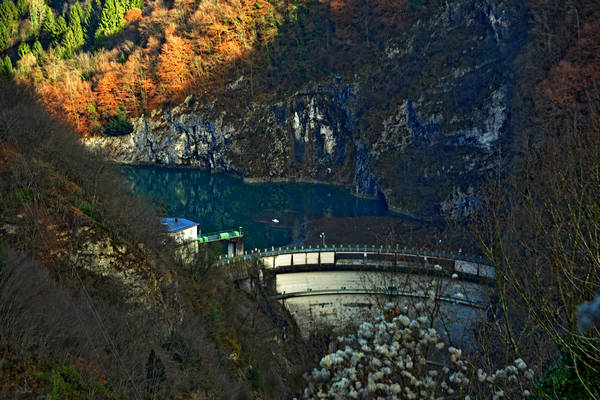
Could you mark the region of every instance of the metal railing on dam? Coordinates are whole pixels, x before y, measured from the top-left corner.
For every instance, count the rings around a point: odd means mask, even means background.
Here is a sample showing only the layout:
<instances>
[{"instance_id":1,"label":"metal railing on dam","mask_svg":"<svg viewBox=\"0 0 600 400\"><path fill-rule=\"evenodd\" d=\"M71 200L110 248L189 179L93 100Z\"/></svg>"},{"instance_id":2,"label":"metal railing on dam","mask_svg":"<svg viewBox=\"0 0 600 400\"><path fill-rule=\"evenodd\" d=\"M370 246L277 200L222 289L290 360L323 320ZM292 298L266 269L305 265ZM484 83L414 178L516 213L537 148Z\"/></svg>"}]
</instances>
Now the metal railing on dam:
<instances>
[{"instance_id":1,"label":"metal railing on dam","mask_svg":"<svg viewBox=\"0 0 600 400\"><path fill-rule=\"evenodd\" d=\"M461 252L448 252L441 250L429 250L407 247L394 246L356 245L333 245L324 247L318 246L313 247L311 246L305 247L303 246L283 247L267 249L255 249L245 252L240 256L231 258L225 257L220 258L220 263L228 263L235 259L249 260L249 259L260 256L274 256L282 254L313 252L357 252L380 253L396 253L417 256L433 257L449 259L459 259L474 263L485 264L487 261L480 257L465 254Z\"/></svg>"},{"instance_id":2,"label":"metal railing on dam","mask_svg":"<svg viewBox=\"0 0 600 400\"><path fill-rule=\"evenodd\" d=\"M261 250L255 249L240 256L231 258L223 257L219 259L219 264L227 264L237 261L247 261L252 259L261 258L266 269L278 269L280 273L308 270L327 270L333 268L337 270L344 269L350 270L367 269L372 266L394 268L398 271L405 271L415 273L454 273L459 274L458 278L475 279L485 283L493 283L495 276L495 270L482 258L458 253L422 250L404 247L380 246L364 246L356 245L334 246L327 247L286 247Z\"/></svg>"}]
</instances>

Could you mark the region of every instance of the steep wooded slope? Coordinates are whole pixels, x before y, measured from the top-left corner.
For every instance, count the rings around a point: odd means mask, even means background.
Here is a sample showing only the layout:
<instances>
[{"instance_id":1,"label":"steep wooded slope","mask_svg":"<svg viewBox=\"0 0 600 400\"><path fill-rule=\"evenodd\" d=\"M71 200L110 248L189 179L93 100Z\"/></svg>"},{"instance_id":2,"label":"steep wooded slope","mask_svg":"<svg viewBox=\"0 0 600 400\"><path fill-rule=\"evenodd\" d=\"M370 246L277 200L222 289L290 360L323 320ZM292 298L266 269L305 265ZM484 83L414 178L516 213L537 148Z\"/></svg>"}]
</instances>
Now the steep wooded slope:
<instances>
[{"instance_id":1,"label":"steep wooded slope","mask_svg":"<svg viewBox=\"0 0 600 400\"><path fill-rule=\"evenodd\" d=\"M31 97L31 92L0 80L0 398L38 398L43 395L64 398L167 398L216 397L231 398L259 393L262 397L277 399L299 392L301 383L298 376L306 366L300 356L311 358L290 329L289 341L279 341L281 324L289 324L274 308L268 316L258 304L269 304L258 292L246 294L234 288L231 271L211 269L212 257L203 251L193 263L178 262L171 242L161 228L155 212L142 200L126 190L117 171L100 157L87 151L68 127L53 120Z\"/></svg>"}]
</instances>

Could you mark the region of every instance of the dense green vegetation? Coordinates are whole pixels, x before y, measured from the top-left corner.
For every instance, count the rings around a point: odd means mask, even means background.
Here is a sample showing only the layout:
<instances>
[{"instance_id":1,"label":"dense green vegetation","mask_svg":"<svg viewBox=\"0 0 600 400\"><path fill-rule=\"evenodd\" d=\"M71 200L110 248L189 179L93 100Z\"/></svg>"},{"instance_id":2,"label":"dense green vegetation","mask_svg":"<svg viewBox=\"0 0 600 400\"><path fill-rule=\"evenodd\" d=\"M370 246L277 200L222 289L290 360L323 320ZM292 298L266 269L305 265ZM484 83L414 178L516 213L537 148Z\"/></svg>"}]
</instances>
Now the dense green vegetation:
<instances>
[{"instance_id":1,"label":"dense green vegetation","mask_svg":"<svg viewBox=\"0 0 600 400\"><path fill-rule=\"evenodd\" d=\"M560 356L555 366L547 371L538 387L538 397L545 399L559 399L573 400L589 398L589 393L585 388L589 388L592 392L597 393L600 389L600 364L598 360L600 357L600 344L598 338L593 338L579 337L572 335L564 339L566 344L560 347Z\"/></svg>"},{"instance_id":2,"label":"dense green vegetation","mask_svg":"<svg viewBox=\"0 0 600 400\"><path fill-rule=\"evenodd\" d=\"M19 47L18 55L20 59L29 54L24 49L31 44L37 48L37 52L43 54L43 50L40 39L47 47L51 46L65 58L71 58L75 52L84 46L90 47L101 44L103 40L119 32L125 24L125 15L128 10L142 7L143 3L139 1L121 1L117 0L78 2L72 4L62 1L54 1L48 4L43 0L18 0L16 4L11 0L5 0L0 6L0 51L4 51L16 45Z\"/></svg>"}]
</instances>

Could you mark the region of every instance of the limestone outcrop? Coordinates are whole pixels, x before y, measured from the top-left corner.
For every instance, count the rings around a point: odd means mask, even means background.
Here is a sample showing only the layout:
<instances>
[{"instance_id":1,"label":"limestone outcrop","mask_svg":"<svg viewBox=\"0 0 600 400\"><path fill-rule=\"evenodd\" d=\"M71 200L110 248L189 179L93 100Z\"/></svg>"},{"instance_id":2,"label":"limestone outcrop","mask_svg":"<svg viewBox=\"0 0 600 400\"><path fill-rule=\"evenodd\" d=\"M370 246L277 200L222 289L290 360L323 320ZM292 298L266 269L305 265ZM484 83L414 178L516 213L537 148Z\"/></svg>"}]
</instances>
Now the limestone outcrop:
<instances>
[{"instance_id":1,"label":"limestone outcrop","mask_svg":"<svg viewBox=\"0 0 600 400\"><path fill-rule=\"evenodd\" d=\"M462 214L478 202L477 188L488 171L496 166L500 148L505 159L511 148L510 121L514 80L513 63L526 37L526 9L522 3L514 0L461 0L444 4L409 28L403 43L391 38L377 58L365 61L360 73L333 76L321 82L308 81L300 90L282 95L268 95L245 99L244 75L237 76L227 88L227 94L214 96L192 95L177 107L157 111L133 121L134 132L125 137L93 137L85 140L88 146L106 149L109 157L119 162L195 167L233 174L254 181L284 180L319 181L346 185L357 196L385 196L391 209L420 217ZM237 98L237 106L232 108L226 99Z\"/></svg>"}]
</instances>

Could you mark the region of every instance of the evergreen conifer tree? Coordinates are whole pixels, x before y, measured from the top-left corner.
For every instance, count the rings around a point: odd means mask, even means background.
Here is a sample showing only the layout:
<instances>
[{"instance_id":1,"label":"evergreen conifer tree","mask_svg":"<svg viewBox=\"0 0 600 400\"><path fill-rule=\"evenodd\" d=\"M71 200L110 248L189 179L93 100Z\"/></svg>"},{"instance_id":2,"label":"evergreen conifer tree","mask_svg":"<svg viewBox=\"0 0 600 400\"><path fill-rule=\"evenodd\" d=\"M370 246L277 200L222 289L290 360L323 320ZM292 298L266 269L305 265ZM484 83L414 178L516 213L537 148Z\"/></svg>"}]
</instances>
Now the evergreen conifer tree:
<instances>
[{"instance_id":1,"label":"evergreen conifer tree","mask_svg":"<svg viewBox=\"0 0 600 400\"><path fill-rule=\"evenodd\" d=\"M9 56L7 54L4 59L4 60L0 59L0 75L1 75L11 80L14 75L14 72L12 62Z\"/></svg>"},{"instance_id":2,"label":"evergreen conifer tree","mask_svg":"<svg viewBox=\"0 0 600 400\"><path fill-rule=\"evenodd\" d=\"M78 1L71 7L70 14L70 18L73 18L74 14L80 20L78 21L83 21L85 13L84 12L84 11Z\"/></svg>"},{"instance_id":3,"label":"evergreen conifer tree","mask_svg":"<svg viewBox=\"0 0 600 400\"><path fill-rule=\"evenodd\" d=\"M120 7L120 2L117 0L106 0L103 7L100 19L100 23L99 30L103 35L109 35L115 32L119 29L120 25L119 21Z\"/></svg>"},{"instance_id":4,"label":"evergreen conifer tree","mask_svg":"<svg viewBox=\"0 0 600 400\"><path fill-rule=\"evenodd\" d=\"M0 23L0 51L1 51L5 50L7 46L10 41L10 36L8 28L2 23Z\"/></svg>"},{"instance_id":5,"label":"evergreen conifer tree","mask_svg":"<svg viewBox=\"0 0 600 400\"><path fill-rule=\"evenodd\" d=\"M94 10L93 2L91 2L86 5L85 10L83 10L82 25L86 28L88 27L92 19L92 14Z\"/></svg>"},{"instance_id":6,"label":"evergreen conifer tree","mask_svg":"<svg viewBox=\"0 0 600 400\"><path fill-rule=\"evenodd\" d=\"M28 6L28 12L32 27L37 34L42 26L43 19L45 18L47 5L46 6L45 0L29 0L27 4Z\"/></svg>"},{"instance_id":7,"label":"evergreen conifer tree","mask_svg":"<svg viewBox=\"0 0 600 400\"><path fill-rule=\"evenodd\" d=\"M99 17L102 11L102 5L101 0L93 0L87 4L82 22L84 33L86 40L89 44L92 44L95 34L98 29L99 23Z\"/></svg>"},{"instance_id":8,"label":"evergreen conifer tree","mask_svg":"<svg viewBox=\"0 0 600 400\"><path fill-rule=\"evenodd\" d=\"M51 40L54 38L56 27L56 23L54 15L50 7L46 6L45 13L42 23L41 29L45 37Z\"/></svg>"},{"instance_id":9,"label":"evergreen conifer tree","mask_svg":"<svg viewBox=\"0 0 600 400\"><path fill-rule=\"evenodd\" d=\"M5 50L10 42L11 38L12 34L11 36L9 25L8 27L4 22L0 21L0 52Z\"/></svg>"},{"instance_id":10,"label":"evergreen conifer tree","mask_svg":"<svg viewBox=\"0 0 600 400\"><path fill-rule=\"evenodd\" d=\"M127 9L139 8L142 9L144 4L143 1L144 0L128 0L128 4Z\"/></svg>"},{"instance_id":11,"label":"evergreen conifer tree","mask_svg":"<svg viewBox=\"0 0 600 400\"><path fill-rule=\"evenodd\" d=\"M29 45L25 41L21 42L18 48L18 53L19 59L21 59L28 54L31 53L31 49Z\"/></svg>"},{"instance_id":12,"label":"evergreen conifer tree","mask_svg":"<svg viewBox=\"0 0 600 400\"><path fill-rule=\"evenodd\" d=\"M45 54L44 50L39 40L36 40L33 45L32 49L32 53L36 56L36 59L40 62L44 60Z\"/></svg>"},{"instance_id":13,"label":"evergreen conifer tree","mask_svg":"<svg viewBox=\"0 0 600 400\"><path fill-rule=\"evenodd\" d=\"M61 41L61 45L65 48L64 49L62 56L63 58L67 59L72 57L77 46L76 45L76 40L73 31L69 28L65 34L64 33L63 37Z\"/></svg>"},{"instance_id":14,"label":"evergreen conifer tree","mask_svg":"<svg viewBox=\"0 0 600 400\"><path fill-rule=\"evenodd\" d=\"M18 12L18 16L21 17L25 17L27 13L28 9L27 5L25 2L25 0L17 0L16 5L17 10Z\"/></svg>"},{"instance_id":15,"label":"evergreen conifer tree","mask_svg":"<svg viewBox=\"0 0 600 400\"><path fill-rule=\"evenodd\" d=\"M75 5L71 9L69 16L69 24L68 29L71 33L72 38L68 39L71 40L70 46L72 50L76 50L80 48L85 42L85 38L84 33L81 22L83 15L83 11L79 5L79 3L75 3Z\"/></svg>"},{"instance_id":16,"label":"evergreen conifer tree","mask_svg":"<svg viewBox=\"0 0 600 400\"><path fill-rule=\"evenodd\" d=\"M12 0L5 0L0 5L0 21L5 22L14 22L18 21L19 15L17 8Z\"/></svg>"},{"instance_id":17,"label":"evergreen conifer tree","mask_svg":"<svg viewBox=\"0 0 600 400\"><path fill-rule=\"evenodd\" d=\"M127 10L128 0L105 0L102 10L99 22L99 27L96 33L96 37L104 37L112 35L118 32L124 24L124 16Z\"/></svg>"},{"instance_id":18,"label":"evergreen conifer tree","mask_svg":"<svg viewBox=\"0 0 600 400\"><path fill-rule=\"evenodd\" d=\"M4 0L0 5L0 51L6 50L10 44L12 39L16 35L19 18L19 13L15 5L12 0Z\"/></svg>"},{"instance_id":19,"label":"evergreen conifer tree","mask_svg":"<svg viewBox=\"0 0 600 400\"><path fill-rule=\"evenodd\" d=\"M65 35L68 29L68 26L65 17L61 14L56 20L54 34L53 39L56 43L62 41L63 36Z\"/></svg>"}]
</instances>

